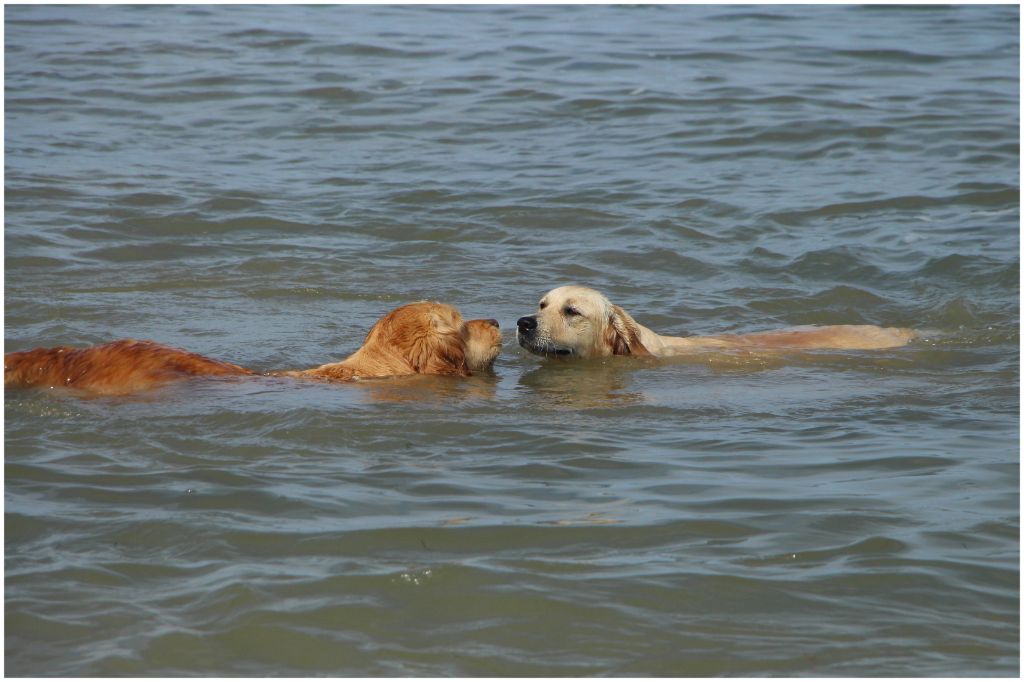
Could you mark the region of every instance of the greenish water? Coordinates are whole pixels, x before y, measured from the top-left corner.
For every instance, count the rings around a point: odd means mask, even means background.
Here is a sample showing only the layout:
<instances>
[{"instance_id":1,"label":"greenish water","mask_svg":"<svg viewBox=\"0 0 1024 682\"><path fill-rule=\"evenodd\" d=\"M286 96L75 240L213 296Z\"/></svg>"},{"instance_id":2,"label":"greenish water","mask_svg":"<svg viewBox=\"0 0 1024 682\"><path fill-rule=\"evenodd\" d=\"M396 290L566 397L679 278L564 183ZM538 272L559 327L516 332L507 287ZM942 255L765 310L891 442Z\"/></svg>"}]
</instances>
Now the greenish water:
<instances>
[{"instance_id":1,"label":"greenish water","mask_svg":"<svg viewBox=\"0 0 1024 682\"><path fill-rule=\"evenodd\" d=\"M1015 676L1019 669L1019 8L1008 6L912 7L163 7L11 6L5 7L5 350L147 337L262 370L313 365L348 354L383 311L422 297L452 302L468 317L497 317L507 342L494 374L462 381L425 377L336 387L269 379L187 385L136 398L83 400L53 392L5 392L5 666L8 675L258 675ZM824 352L780 359L716 356L660 363L540 361L514 345L514 322L548 289L571 282L598 287L647 326L666 334L740 332L803 324L868 323L914 327L926 333L908 348L869 353Z\"/></svg>"}]
</instances>

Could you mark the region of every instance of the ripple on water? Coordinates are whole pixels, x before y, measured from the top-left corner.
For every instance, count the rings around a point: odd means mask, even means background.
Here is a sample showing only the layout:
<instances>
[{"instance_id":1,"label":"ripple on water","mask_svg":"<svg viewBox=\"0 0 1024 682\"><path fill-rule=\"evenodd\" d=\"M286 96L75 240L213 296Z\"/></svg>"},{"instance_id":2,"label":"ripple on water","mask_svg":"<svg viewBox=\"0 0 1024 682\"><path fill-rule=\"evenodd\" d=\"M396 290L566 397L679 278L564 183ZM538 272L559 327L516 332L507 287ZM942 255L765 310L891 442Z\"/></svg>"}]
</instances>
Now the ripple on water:
<instances>
[{"instance_id":1,"label":"ripple on water","mask_svg":"<svg viewBox=\"0 0 1024 682\"><path fill-rule=\"evenodd\" d=\"M5 324L7 349L148 337L263 370L313 365L351 353L384 310L415 299L449 300L468 316L498 318L506 341L494 375L317 385L270 379L192 383L146 395L88 400L55 392L5 392L5 666L14 675L651 676L1004 675L1019 668L1019 130L1018 11L1001 6L756 8L644 7L205 7L21 5L6 11ZM513 327L548 288L574 281L601 289L642 323L665 333L739 332L810 323L867 323L914 327L923 335L907 347L876 352L716 353L656 363L612 357L585 363L540 360L517 347Z\"/></svg>"}]
</instances>

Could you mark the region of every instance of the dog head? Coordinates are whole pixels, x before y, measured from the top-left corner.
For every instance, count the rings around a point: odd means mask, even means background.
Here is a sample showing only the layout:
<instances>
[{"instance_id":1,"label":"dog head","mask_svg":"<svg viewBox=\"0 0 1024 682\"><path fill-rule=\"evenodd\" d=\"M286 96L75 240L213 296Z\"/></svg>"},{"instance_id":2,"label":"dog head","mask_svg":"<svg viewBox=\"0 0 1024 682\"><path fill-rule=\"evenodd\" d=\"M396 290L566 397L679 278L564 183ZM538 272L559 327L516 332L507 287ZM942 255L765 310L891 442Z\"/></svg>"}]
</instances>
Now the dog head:
<instances>
[{"instance_id":1,"label":"dog head","mask_svg":"<svg viewBox=\"0 0 1024 682\"><path fill-rule=\"evenodd\" d=\"M613 355L651 355L641 341L639 325L621 308L593 289L577 286L565 286L551 290L540 299L537 314L520 318L517 323L517 340L522 347L535 354L551 357L601 357Z\"/></svg>"},{"instance_id":2,"label":"dog head","mask_svg":"<svg viewBox=\"0 0 1024 682\"><path fill-rule=\"evenodd\" d=\"M500 333L494 320L476 320L466 323L457 309L447 304L432 302L419 302L401 306L382 317L370 330L360 351L369 358L375 355L396 358L405 365L410 373L461 376L469 376L472 372L489 369L500 351Z\"/></svg>"},{"instance_id":3,"label":"dog head","mask_svg":"<svg viewBox=\"0 0 1024 682\"><path fill-rule=\"evenodd\" d=\"M466 346L466 365L471 372L490 371L501 350L502 340L498 322L493 319L477 319L468 321L463 325L463 335Z\"/></svg>"}]
</instances>

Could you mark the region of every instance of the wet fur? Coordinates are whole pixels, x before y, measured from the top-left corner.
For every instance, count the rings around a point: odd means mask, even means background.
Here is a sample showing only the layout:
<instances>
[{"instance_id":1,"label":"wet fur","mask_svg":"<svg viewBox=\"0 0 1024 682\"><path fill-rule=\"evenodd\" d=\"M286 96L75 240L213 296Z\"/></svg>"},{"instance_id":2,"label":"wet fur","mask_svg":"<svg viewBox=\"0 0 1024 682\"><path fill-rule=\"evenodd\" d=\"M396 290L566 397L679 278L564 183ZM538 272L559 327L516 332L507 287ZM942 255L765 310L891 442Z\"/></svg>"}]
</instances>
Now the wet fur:
<instances>
[{"instance_id":1,"label":"wet fur","mask_svg":"<svg viewBox=\"0 0 1024 682\"><path fill-rule=\"evenodd\" d=\"M361 348L344 360L306 370L277 373L281 375L337 380L419 374L458 376L470 376L473 370L488 369L500 349L500 333L494 320L472 320L465 323L456 308L442 304L426 303L403 306L384 316L371 328Z\"/></svg>"},{"instance_id":2,"label":"wet fur","mask_svg":"<svg viewBox=\"0 0 1024 682\"><path fill-rule=\"evenodd\" d=\"M82 349L67 347L43 348L5 354L5 389L29 387L70 388L102 394L130 393L177 380L199 376L241 376L255 374L251 370L229 363L216 360L154 342L126 339Z\"/></svg>"},{"instance_id":3,"label":"wet fur","mask_svg":"<svg viewBox=\"0 0 1024 682\"><path fill-rule=\"evenodd\" d=\"M779 351L805 349L875 350L903 346L917 335L912 329L886 328L870 325L839 325L799 328L742 335L725 335L686 337L663 336L639 324L621 307L612 303L598 291L581 286L566 286L551 290L540 301L537 314L522 319L516 336L520 345L534 354L562 357L599 357L617 355L660 357L719 350ZM532 329L522 321L532 321L536 323Z\"/></svg>"},{"instance_id":4,"label":"wet fur","mask_svg":"<svg viewBox=\"0 0 1024 682\"><path fill-rule=\"evenodd\" d=\"M611 304L611 310L605 330L605 344L610 350L612 355L630 355L643 357L652 355L643 344L639 332L639 326L632 317L619 306Z\"/></svg>"},{"instance_id":5,"label":"wet fur","mask_svg":"<svg viewBox=\"0 0 1024 682\"><path fill-rule=\"evenodd\" d=\"M446 304L423 302L403 306L382 317L370 330L363 345L345 360L306 370L270 373L276 376L289 376L332 381L347 381L364 378L420 374L463 376L489 368L500 351L501 337L496 322L489 320L464 321L456 309ZM195 377L235 377L256 375L253 370L154 342L127 339L82 349L66 347L44 348L5 354L5 388L67 388L95 394L128 394Z\"/></svg>"}]
</instances>

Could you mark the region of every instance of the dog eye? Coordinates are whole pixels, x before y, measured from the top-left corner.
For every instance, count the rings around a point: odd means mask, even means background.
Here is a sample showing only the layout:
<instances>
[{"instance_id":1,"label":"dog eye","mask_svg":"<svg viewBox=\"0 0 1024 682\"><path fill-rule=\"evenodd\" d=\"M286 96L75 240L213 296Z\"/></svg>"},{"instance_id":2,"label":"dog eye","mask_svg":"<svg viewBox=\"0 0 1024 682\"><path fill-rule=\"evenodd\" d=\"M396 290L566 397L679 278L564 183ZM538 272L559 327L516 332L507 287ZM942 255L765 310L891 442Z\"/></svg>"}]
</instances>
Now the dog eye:
<instances>
[{"instance_id":1,"label":"dog eye","mask_svg":"<svg viewBox=\"0 0 1024 682\"><path fill-rule=\"evenodd\" d=\"M563 309L563 313L567 316L577 316L581 315L580 311L575 308L571 306L568 306Z\"/></svg>"},{"instance_id":2,"label":"dog eye","mask_svg":"<svg viewBox=\"0 0 1024 682\"><path fill-rule=\"evenodd\" d=\"M546 301L541 301L538 306L540 310L542 310L546 308L548 304Z\"/></svg>"}]
</instances>

